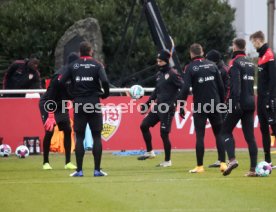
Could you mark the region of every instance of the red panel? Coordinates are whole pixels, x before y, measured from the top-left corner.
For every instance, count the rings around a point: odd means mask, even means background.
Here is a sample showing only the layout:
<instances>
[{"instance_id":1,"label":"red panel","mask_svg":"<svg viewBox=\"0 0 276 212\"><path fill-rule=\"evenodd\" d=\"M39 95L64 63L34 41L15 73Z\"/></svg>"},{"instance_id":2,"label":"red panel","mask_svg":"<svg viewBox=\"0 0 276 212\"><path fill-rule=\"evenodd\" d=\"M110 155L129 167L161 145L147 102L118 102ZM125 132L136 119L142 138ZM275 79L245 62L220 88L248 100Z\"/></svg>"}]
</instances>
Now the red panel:
<instances>
[{"instance_id":1,"label":"red panel","mask_svg":"<svg viewBox=\"0 0 276 212\"><path fill-rule=\"evenodd\" d=\"M23 144L23 137L28 136L39 136L41 141L43 139L44 131L38 107L38 99L16 99L2 98L0 101L0 137L4 138L3 142L9 144L12 148L13 152L18 144ZM121 114L121 118L108 112L109 116L104 116L105 119L109 118L111 120L116 121L112 124L118 124L117 128L111 125L107 125L108 129L112 129L105 136L103 143L104 150L128 150L145 149L145 145L140 130L140 124L144 116L137 112L136 108L138 103L142 103L146 101L147 97L142 98L144 99L133 101L137 104L134 108L133 113L125 113ZM170 136L173 149L195 149L195 133L192 120L192 116L189 111L186 113L187 118L183 120L176 114L174 119ZM163 145L159 133L159 124L157 126L151 129L154 149L163 149ZM215 148L215 141L210 126L207 124L205 140L205 148ZM247 146L243 136L242 131L238 126L233 133L236 139L236 147L242 148L246 148ZM108 103L118 106L123 103L130 103L130 97L111 97L102 102L106 105ZM261 137L257 118L255 115L255 134L257 141L258 147L261 147Z\"/></svg>"}]
</instances>

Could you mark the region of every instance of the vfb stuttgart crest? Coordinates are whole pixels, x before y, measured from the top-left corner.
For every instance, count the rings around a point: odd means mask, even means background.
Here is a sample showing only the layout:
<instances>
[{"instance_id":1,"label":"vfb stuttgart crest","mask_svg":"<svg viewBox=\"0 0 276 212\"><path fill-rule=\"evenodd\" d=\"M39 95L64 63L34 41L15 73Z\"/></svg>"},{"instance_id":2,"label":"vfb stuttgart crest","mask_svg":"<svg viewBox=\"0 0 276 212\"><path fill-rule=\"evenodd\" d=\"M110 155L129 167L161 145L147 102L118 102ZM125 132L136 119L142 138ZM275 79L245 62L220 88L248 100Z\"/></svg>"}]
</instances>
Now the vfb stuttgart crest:
<instances>
[{"instance_id":1,"label":"vfb stuttgart crest","mask_svg":"<svg viewBox=\"0 0 276 212\"><path fill-rule=\"evenodd\" d=\"M102 108L103 118L103 129L101 135L103 140L108 141L116 132L119 127L121 120L121 108L117 106L110 106L108 107L104 107Z\"/></svg>"}]
</instances>

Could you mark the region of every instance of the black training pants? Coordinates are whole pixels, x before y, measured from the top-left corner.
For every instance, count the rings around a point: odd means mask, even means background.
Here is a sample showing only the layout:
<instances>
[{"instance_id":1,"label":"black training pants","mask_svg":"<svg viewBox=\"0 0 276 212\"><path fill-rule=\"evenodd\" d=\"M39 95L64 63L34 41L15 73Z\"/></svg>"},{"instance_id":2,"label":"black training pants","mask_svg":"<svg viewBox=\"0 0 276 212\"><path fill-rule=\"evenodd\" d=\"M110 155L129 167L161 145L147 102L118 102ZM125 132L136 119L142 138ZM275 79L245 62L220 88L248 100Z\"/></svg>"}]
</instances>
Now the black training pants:
<instances>
[{"instance_id":1,"label":"black training pants","mask_svg":"<svg viewBox=\"0 0 276 212\"><path fill-rule=\"evenodd\" d=\"M241 120L242 128L245 140L247 141L249 151L251 164L250 163L250 168L255 168L257 163L257 153L258 151L254 134L254 110L250 111L233 111L232 113L228 113L225 119L223 124L222 135L224 142L225 148L227 152L229 159L235 159L235 140L232 133L239 120Z\"/></svg>"},{"instance_id":2,"label":"black training pants","mask_svg":"<svg viewBox=\"0 0 276 212\"><path fill-rule=\"evenodd\" d=\"M221 133L222 121L222 115L218 113L194 113L193 115L196 134L196 151L197 163L198 167L203 165L204 149L205 149L204 144L205 130L207 119L209 119L214 135L215 135L219 159L221 162L225 162L225 152L222 139L220 133Z\"/></svg>"},{"instance_id":3,"label":"black training pants","mask_svg":"<svg viewBox=\"0 0 276 212\"><path fill-rule=\"evenodd\" d=\"M268 112L266 107L268 102L268 97L260 96L258 96L257 106L257 110L260 126L260 128L262 136L262 141L265 158L265 161L269 163L271 162L271 155L270 151L271 147L271 140L270 136L269 125L268 121L269 117ZM276 126L274 123L271 127L274 135L276 135Z\"/></svg>"}]
</instances>

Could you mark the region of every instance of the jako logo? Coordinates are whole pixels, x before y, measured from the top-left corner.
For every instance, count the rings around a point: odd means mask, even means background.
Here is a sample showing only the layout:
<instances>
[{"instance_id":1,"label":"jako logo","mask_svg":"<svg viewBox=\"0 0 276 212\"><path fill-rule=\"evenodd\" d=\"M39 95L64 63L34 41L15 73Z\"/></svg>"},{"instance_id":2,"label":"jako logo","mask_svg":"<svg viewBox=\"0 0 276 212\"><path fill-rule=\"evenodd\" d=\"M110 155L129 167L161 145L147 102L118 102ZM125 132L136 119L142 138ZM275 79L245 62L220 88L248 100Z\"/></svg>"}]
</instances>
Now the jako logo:
<instances>
[{"instance_id":1,"label":"jako logo","mask_svg":"<svg viewBox=\"0 0 276 212\"><path fill-rule=\"evenodd\" d=\"M85 81L93 81L93 77L83 77L77 76L76 78L76 82Z\"/></svg>"},{"instance_id":2,"label":"jako logo","mask_svg":"<svg viewBox=\"0 0 276 212\"><path fill-rule=\"evenodd\" d=\"M93 81L93 77L81 77L81 81Z\"/></svg>"}]
</instances>

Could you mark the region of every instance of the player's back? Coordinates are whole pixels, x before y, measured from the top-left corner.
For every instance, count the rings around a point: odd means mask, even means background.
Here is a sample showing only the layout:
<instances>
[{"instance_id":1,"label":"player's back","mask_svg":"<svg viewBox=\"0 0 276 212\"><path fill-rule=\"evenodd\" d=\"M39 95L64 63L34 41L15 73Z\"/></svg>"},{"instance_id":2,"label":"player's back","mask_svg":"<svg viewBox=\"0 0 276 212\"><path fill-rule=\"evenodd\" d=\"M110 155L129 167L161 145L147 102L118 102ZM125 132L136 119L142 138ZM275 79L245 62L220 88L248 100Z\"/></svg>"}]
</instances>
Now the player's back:
<instances>
[{"instance_id":1,"label":"player's back","mask_svg":"<svg viewBox=\"0 0 276 212\"><path fill-rule=\"evenodd\" d=\"M105 75L104 70L102 65L91 57L81 57L81 58L77 60L73 63L70 65L69 69L71 72L72 81L73 85L73 92L74 98L89 97L98 97L102 93L100 84L101 74Z\"/></svg>"},{"instance_id":2,"label":"player's back","mask_svg":"<svg viewBox=\"0 0 276 212\"><path fill-rule=\"evenodd\" d=\"M220 103L219 89L218 84L218 74L219 76L218 70L215 64L203 58L199 58L201 59L196 59L191 62L187 69L188 69L186 74L189 74L191 79L191 83L194 101L196 103L211 103L212 98L215 104Z\"/></svg>"}]
</instances>

